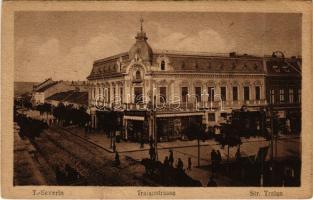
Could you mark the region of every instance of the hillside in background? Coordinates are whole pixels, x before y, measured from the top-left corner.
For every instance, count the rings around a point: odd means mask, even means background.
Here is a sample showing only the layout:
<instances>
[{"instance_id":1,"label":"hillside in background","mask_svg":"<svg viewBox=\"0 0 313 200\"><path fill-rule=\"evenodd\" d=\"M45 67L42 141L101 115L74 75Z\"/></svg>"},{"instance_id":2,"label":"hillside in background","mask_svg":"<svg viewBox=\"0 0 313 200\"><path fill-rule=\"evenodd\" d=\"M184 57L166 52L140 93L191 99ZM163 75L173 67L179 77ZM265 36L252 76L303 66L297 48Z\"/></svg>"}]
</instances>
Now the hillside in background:
<instances>
[{"instance_id":1,"label":"hillside in background","mask_svg":"<svg viewBox=\"0 0 313 200\"><path fill-rule=\"evenodd\" d=\"M27 92L31 92L33 88L33 85L38 83L34 82L14 82L14 96L23 94Z\"/></svg>"}]
</instances>

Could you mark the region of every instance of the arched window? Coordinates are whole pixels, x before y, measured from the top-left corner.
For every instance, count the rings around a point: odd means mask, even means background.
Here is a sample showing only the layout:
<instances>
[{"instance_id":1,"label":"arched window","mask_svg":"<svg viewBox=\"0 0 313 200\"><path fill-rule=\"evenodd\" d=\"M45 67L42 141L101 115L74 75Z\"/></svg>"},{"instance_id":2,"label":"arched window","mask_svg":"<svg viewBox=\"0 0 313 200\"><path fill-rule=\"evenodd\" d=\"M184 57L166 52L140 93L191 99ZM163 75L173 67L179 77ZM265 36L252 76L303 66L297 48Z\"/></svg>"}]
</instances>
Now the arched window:
<instances>
[{"instance_id":1,"label":"arched window","mask_svg":"<svg viewBox=\"0 0 313 200\"><path fill-rule=\"evenodd\" d=\"M136 72L136 80L140 80L141 78L141 74L139 70L137 71Z\"/></svg>"},{"instance_id":2,"label":"arched window","mask_svg":"<svg viewBox=\"0 0 313 200\"><path fill-rule=\"evenodd\" d=\"M161 70L165 70L165 61L163 61L165 60L161 61Z\"/></svg>"}]
</instances>

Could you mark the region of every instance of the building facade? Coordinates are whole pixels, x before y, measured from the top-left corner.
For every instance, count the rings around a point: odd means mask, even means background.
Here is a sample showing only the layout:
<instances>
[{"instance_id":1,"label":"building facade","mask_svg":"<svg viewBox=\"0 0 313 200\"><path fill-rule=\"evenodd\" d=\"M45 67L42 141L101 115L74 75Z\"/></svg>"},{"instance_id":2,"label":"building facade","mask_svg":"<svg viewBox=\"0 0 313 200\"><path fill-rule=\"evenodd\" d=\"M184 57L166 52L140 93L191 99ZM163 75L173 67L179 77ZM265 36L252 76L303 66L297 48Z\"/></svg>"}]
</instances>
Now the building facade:
<instances>
[{"instance_id":1,"label":"building facade","mask_svg":"<svg viewBox=\"0 0 313 200\"><path fill-rule=\"evenodd\" d=\"M75 88L75 87L71 85L64 81L54 81L50 78L38 84L33 87L32 96L31 100L33 104L34 105L43 104L47 98L59 92L63 92L76 89Z\"/></svg>"},{"instance_id":2,"label":"building facade","mask_svg":"<svg viewBox=\"0 0 313 200\"><path fill-rule=\"evenodd\" d=\"M119 112L121 129L119 131L125 139L136 139L144 137L158 137L158 140L183 137L183 131L191 120L195 120L207 127L218 125L226 120L227 114L244 106L251 110L258 110L267 105L265 80L266 74L264 58L246 55L226 54L213 54L198 52L183 52L152 49L148 43L146 34L141 25L141 30L137 33L135 42L129 51L120 54L95 61L91 73L87 78L89 87L88 94L89 109L91 116L92 127L100 129L105 122L104 112Z\"/></svg>"},{"instance_id":3,"label":"building facade","mask_svg":"<svg viewBox=\"0 0 313 200\"><path fill-rule=\"evenodd\" d=\"M267 74L266 79L266 98L268 102L268 106L274 113L278 119L279 129L280 133L293 134L299 134L301 130L301 67L302 59L298 57L285 58L284 54L280 52L274 52L272 56L268 57L265 57Z\"/></svg>"}]
</instances>

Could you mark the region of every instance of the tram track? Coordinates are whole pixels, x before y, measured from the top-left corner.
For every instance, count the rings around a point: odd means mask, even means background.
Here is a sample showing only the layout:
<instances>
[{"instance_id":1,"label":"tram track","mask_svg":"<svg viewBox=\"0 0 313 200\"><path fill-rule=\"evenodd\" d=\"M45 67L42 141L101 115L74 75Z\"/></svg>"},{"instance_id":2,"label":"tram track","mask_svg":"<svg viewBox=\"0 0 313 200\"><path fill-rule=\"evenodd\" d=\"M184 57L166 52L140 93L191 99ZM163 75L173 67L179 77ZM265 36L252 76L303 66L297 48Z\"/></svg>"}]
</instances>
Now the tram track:
<instances>
[{"instance_id":1,"label":"tram track","mask_svg":"<svg viewBox=\"0 0 313 200\"><path fill-rule=\"evenodd\" d=\"M41 135L39 140L34 142L36 147L42 156L46 158L50 156L51 152L55 151L52 158L48 159L48 163L52 165L61 165L68 164L75 169L88 180L87 185L103 185L110 186L116 185L120 186L127 185L141 185L137 177L132 179L126 168L119 168L112 166L113 155L111 155L103 151L103 149L91 144L80 138L73 136L65 131L61 131L52 127L51 129L45 130Z\"/></svg>"}]
</instances>

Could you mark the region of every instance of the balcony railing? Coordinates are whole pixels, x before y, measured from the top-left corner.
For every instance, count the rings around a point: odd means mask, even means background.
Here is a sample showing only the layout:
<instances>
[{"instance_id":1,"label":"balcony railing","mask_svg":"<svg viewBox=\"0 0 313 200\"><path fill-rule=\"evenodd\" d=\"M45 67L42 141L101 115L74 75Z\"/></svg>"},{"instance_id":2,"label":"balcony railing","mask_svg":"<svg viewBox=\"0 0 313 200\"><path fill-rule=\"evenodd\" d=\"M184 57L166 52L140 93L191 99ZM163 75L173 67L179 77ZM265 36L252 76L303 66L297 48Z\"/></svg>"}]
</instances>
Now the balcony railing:
<instances>
[{"instance_id":1,"label":"balcony railing","mask_svg":"<svg viewBox=\"0 0 313 200\"><path fill-rule=\"evenodd\" d=\"M245 100L231 101L224 101L202 102L192 103L188 102L188 103L185 102L173 104L169 103L165 103L163 104L159 103L155 105L155 109L158 111L193 111L209 109L218 109L225 108L240 107L244 105L247 106L266 106L268 102L264 99L260 100L251 100L243 101ZM128 110L146 110L151 109L153 108L150 102L150 105L146 103L116 103L98 102L94 100L90 100L90 105L95 106L99 108L110 108Z\"/></svg>"}]
</instances>

